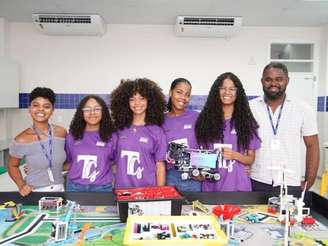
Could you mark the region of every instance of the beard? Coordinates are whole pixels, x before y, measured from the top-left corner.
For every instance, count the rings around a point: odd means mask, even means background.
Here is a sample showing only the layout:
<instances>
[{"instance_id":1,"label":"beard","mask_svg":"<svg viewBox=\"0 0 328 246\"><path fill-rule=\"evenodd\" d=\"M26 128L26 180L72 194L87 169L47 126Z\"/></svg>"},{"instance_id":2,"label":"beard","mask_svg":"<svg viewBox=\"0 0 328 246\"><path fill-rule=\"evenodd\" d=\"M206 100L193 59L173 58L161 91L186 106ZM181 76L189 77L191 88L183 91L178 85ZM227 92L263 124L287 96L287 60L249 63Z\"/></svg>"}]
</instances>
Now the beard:
<instances>
[{"instance_id":1,"label":"beard","mask_svg":"<svg viewBox=\"0 0 328 246\"><path fill-rule=\"evenodd\" d=\"M270 91L270 88L272 87L266 88L263 87L263 91L265 96L270 100L276 100L281 98L284 97L286 89L287 88L279 88L279 90L275 91Z\"/></svg>"}]
</instances>

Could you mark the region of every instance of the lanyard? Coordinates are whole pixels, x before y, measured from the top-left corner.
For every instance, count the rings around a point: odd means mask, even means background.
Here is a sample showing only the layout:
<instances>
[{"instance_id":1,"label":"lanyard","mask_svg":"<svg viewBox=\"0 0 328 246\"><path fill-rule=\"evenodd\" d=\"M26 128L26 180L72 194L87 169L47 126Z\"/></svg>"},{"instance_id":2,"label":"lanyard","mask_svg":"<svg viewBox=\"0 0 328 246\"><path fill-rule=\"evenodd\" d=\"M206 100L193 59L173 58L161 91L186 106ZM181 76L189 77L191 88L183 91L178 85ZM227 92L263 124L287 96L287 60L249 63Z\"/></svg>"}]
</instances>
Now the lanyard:
<instances>
[{"instance_id":1,"label":"lanyard","mask_svg":"<svg viewBox=\"0 0 328 246\"><path fill-rule=\"evenodd\" d=\"M271 125L272 129L274 135L277 135L278 128L279 126L280 120L282 113L283 108L285 100L285 97L283 101L283 102L279 110L278 118L275 126L274 127L273 121L269 107L267 103L266 102L266 106L267 110Z\"/></svg>"},{"instance_id":2,"label":"lanyard","mask_svg":"<svg viewBox=\"0 0 328 246\"><path fill-rule=\"evenodd\" d=\"M48 125L48 139L49 153L48 155L48 151L46 149L45 145L41 142L40 131L33 125L32 127L34 131L37 136L39 143L42 149L42 151L47 160L48 160L49 164L49 168L53 167L52 166L52 159L53 153L52 151L53 139L51 127L52 126Z\"/></svg>"}]
</instances>

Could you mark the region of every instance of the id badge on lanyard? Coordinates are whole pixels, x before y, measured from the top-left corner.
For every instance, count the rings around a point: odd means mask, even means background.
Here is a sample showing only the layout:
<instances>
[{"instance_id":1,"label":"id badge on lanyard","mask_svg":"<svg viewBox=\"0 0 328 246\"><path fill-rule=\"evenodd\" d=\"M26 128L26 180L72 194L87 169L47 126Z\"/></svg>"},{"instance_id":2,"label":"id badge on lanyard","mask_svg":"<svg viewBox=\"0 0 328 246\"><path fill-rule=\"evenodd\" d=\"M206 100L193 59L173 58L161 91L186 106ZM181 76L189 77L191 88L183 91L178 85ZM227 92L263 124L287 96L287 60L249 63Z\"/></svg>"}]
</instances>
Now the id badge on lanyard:
<instances>
[{"instance_id":1,"label":"id badge on lanyard","mask_svg":"<svg viewBox=\"0 0 328 246\"><path fill-rule=\"evenodd\" d=\"M280 108L276 125L274 125L272 117L270 111L269 106L266 104L267 111L269 118L273 134L273 139L272 137L271 142L270 144L271 150L275 151L280 150L281 147L279 146L281 145L280 140L278 136L278 129L282 112L285 100L285 98Z\"/></svg>"},{"instance_id":2,"label":"id badge on lanyard","mask_svg":"<svg viewBox=\"0 0 328 246\"><path fill-rule=\"evenodd\" d=\"M50 167L49 169L48 167L47 171L49 178L50 182L54 182L54 178L53 173Z\"/></svg>"},{"instance_id":3,"label":"id badge on lanyard","mask_svg":"<svg viewBox=\"0 0 328 246\"><path fill-rule=\"evenodd\" d=\"M271 150L278 151L276 150L280 150L280 139L275 136L274 136L271 141Z\"/></svg>"},{"instance_id":4,"label":"id badge on lanyard","mask_svg":"<svg viewBox=\"0 0 328 246\"><path fill-rule=\"evenodd\" d=\"M52 165L52 160L53 156L52 151L53 141L53 137L51 127L52 126L48 125L49 130L48 131L48 142L49 154L45 146L41 141L40 133L38 129L33 125L32 128L37 136L37 137L43 153L46 159L48 160L49 164L48 169L47 167L47 172L50 182L52 183L54 182L54 178L53 173L51 169Z\"/></svg>"}]
</instances>

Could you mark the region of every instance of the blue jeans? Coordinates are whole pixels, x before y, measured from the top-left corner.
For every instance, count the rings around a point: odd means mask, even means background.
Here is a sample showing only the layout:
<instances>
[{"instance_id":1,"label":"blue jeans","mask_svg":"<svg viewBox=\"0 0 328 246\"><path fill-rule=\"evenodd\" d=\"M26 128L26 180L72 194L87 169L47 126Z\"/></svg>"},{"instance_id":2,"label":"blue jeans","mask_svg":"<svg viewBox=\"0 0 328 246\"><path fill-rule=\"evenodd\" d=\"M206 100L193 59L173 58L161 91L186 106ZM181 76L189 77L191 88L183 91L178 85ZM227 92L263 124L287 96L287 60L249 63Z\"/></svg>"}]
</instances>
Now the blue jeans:
<instances>
[{"instance_id":1,"label":"blue jeans","mask_svg":"<svg viewBox=\"0 0 328 246\"><path fill-rule=\"evenodd\" d=\"M168 171L167 169L166 180L167 185L174 186L180 191L196 192L200 192L201 190L201 183L202 182L191 179L189 180L182 180L181 177L181 172L175 169L169 169Z\"/></svg>"},{"instance_id":2,"label":"blue jeans","mask_svg":"<svg viewBox=\"0 0 328 246\"><path fill-rule=\"evenodd\" d=\"M112 190L112 184L97 185L89 184L83 184L75 183L69 180L67 180L67 184L66 191L69 192L111 192Z\"/></svg>"}]
</instances>

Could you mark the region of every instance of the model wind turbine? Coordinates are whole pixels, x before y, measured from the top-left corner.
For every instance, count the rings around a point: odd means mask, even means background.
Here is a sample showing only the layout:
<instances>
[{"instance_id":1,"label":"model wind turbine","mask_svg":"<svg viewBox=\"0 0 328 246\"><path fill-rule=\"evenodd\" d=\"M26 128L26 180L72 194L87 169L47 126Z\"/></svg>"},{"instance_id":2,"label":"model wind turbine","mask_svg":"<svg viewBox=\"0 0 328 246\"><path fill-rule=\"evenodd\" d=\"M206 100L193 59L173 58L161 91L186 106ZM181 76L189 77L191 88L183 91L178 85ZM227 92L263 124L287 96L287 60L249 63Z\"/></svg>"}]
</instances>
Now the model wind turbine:
<instances>
[{"instance_id":1,"label":"model wind turbine","mask_svg":"<svg viewBox=\"0 0 328 246\"><path fill-rule=\"evenodd\" d=\"M278 171L277 183L280 184L280 193L279 197L273 197L269 198L269 207L275 208L279 207L279 212L278 219L280 222L285 224L284 245L288 245L288 238L290 234L290 226L294 224L295 222L300 223L304 225L310 225L315 222L313 218L309 216L310 212L310 208L304 208L305 205L304 200L305 193L307 185L307 181L304 187L300 198L297 198L292 195L288 195L288 188L285 179L285 173L293 173L293 171L287 169L283 166L284 167L271 167L270 169Z\"/></svg>"},{"instance_id":2,"label":"model wind turbine","mask_svg":"<svg viewBox=\"0 0 328 246\"><path fill-rule=\"evenodd\" d=\"M287 246L288 244L288 239L290 235L290 209L289 205L290 199L288 196L288 186L286 185L285 178L285 174L283 170L282 173L282 184L280 189L280 211L282 211L281 207L282 208L283 206L285 209L285 220L284 239L284 245ZM282 215L281 213L280 215Z\"/></svg>"},{"instance_id":3,"label":"model wind turbine","mask_svg":"<svg viewBox=\"0 0 328 246\"><path fill-rule=\"evenodd\" d=\"M285 223L284 232L284 245L288 246L288 239L290 235L290 209L293 209L294 205L293 204L296 199L296 198L291 195L288 195L288 187L285 181L285 174L288 173L293 173L293 171L285 168L284 164L283 167L271 167L270 169L279 171L278 172L277 183L281 183L278 181L282 180L281 184L280 185L279 206L279 214L278 218L280 222L284 222Z\"/></svg>"},{"instance_id":4,"label":"model wind turbine","mask_svg":"<svg viewBox=\"0 0 328 246\"><path fill-rule=\"evenodd\" d=\"M269 169L278 171L277 182L277 184L280 184L279 206L279 220L282 221L285 214L286 206L286 204L291 203L296 199L291 195L288 195L288 189L287 185L285 181L285 177L286 173L293 174L291 173L295 173L291 170L284 167L286 166L284 164L283 167L279 166L276 166L268 168Z\"/></svg>"},{"instance_id":5,"label":"model wind turbine","mask_svg":"<svg viewBox=\"0 0 328 246\"><path fill-rule=\"evenodd\" d=\"M304 218L304 214L309 215L310 211L310 209L308 208L304 208L305 205L304 200L305 193L307 185L307 183L306 181L300 198L295 201L297 210L297 214L296 214L295 218L297 222L302 222Z\"/></svg>"}]
</instances>

